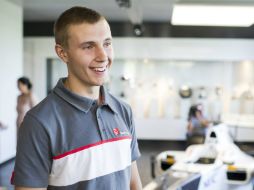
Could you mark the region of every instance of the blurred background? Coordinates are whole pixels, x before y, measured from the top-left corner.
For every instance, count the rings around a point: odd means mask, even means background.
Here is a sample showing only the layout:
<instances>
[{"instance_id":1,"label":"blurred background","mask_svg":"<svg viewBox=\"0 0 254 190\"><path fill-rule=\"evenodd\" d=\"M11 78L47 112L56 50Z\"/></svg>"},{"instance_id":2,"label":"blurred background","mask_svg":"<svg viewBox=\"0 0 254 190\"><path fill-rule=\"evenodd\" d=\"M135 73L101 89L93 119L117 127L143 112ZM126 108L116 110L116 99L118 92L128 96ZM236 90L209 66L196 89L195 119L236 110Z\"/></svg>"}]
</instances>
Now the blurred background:
<instances>
[{"instance_id":1,"label":"blurred background","mask_svg":"<svg viewBox=\"0 0 254 190\"><path fill-rule=\"evenodd\" d=\"M0 55L1 59L0 76L1 85L0 102L0 120L2 124L0 128L0 164L4 164L15 158L16 146L16 107L18 92L16 80L22 76L27 76L33 82L33 91L39 100L43 99L55 85L59 77L65 77L67 72L65 66L57 56L54 50L53 25L54 21L62 11L73 6L85 6L96 10L106 17L111 27L115 54L115 60L106 85L110 92L130 104L134 112L137 134L141 149L145 155L140 162L140 166L148 166L150 156L166 149L185 149L189 107L194 104L202 104L204 114L211 124L217 124L222 122L228 124L235 142L241 144L248 144L252 149L254 140L254 36L254 0L131 0L42 0L0 0ZM151 180L150 172L141 172L144 185ZM0 177L4 173L0 171Z\"/></svg>"}]
</instances>

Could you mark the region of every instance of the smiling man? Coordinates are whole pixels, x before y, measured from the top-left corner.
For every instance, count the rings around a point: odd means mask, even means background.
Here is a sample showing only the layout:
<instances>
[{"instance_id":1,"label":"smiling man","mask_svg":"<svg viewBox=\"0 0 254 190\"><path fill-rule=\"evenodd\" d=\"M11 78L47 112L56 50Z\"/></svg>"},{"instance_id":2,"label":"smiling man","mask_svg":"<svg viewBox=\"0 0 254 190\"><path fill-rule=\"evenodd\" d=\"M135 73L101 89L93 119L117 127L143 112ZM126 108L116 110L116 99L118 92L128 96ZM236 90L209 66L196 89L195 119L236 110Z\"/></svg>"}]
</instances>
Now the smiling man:
<instances>
[{"instance_id":1,"label":"smiling man","mask_svg":"<svg viewBox=\"0 0 254 190\"><path fill-rule=\"evenodd\" d=\"M68 76L59 80L52 92L39 104L28 112L20 128L19 135L15 168L14 174L12 179L16 190L44 189L57 190L130 190L138 190L142 189L136 161L140 155L137 142L131 108L107 92L103 85L108 75L108 71L112 64L113 55L112 38L110 28L105 18L95 11L84 7L74 7L61 14L55 24L54 29L56 43L55 48L57 54L68 67Z\"/></svg>"}]
</instances>

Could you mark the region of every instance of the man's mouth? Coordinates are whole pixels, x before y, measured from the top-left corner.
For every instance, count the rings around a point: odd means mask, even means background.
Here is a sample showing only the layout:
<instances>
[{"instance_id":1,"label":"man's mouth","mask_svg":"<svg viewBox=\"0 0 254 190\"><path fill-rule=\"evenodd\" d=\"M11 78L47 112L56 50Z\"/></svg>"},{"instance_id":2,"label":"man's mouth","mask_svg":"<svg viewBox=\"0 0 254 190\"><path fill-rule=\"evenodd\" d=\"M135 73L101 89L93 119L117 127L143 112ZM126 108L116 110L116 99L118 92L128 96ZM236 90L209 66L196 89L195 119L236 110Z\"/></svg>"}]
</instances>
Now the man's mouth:
<instances>
[{"instance_id":1,"label":"man's mouth","mask_svg":"<svg viewBox=\"0 0 254 190\"><path fill-rule=\"evenodd\" d=\"M104 65L106 66L98 67L92 67L91 69L96 72L105 72L108 66L109 65Z\"/></svg>"},{"instance_id":2,"label":"man's mouth","mask_svg":"<svg viewBox=\"0 0 254 190\"><path fill-rule=\"evenodd\" d=\"M94 71L99 72L104 72L106 69L106 67L101 67L99 68L93 68Z\"/></svg>"}]
</instances>

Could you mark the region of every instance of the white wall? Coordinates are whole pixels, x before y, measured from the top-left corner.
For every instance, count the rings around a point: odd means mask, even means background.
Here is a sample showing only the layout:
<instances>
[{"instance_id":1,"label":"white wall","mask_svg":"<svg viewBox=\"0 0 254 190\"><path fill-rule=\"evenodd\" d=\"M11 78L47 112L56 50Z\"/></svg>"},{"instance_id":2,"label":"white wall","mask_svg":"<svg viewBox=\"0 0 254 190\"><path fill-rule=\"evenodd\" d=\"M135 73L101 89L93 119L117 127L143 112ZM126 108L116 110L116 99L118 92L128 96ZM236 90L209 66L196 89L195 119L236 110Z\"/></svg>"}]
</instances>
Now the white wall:
<instances>
[{"instance_id":1,"label":"white wall","mask_svg":"<svg viewBox=\"0 0 254 190\"><path fill-rule=\"evenodd\" d=\"M22 8L15 4L5 0L0 0L0 24L1 28L0 43L0 55L1 59L0 66L1 64L0 75L1 86L0 101L0 121L9 128L2 130L0 128L0 163L9 159L15 155L16 143L16 106L18 91L16 82L17 78L21 76L23 71L22 67L23 59L23 17Z\"/></svg>"},{"instance_id":2,"label":"white wall","mask_svg":"<svg viewBox=\"0 0 254 190\"><path fill-rule=\"evenodd\" d=\"M233 61L254 60L254 40L236 39L191 39L183 38L185 39L177 38L114 38L115 59L145 59L174 60L219 61ZM46 95L46 62L47 58L52 58L57 57L54 51L54 38L26 38L24 42L25 52L25 65L24 69L25 74L31 77L34 83L35 92L40 99L44 98ZM150 139L175 139L183 140L185 137L185 126L178 127L180 122L184 126L186 121L176 120L150 120L152 121L142 120L137 120L138 127L137 132L139 138ZM154 123L160 124L160 130L156 130L153 128ZM170 131L178 131L172 135ZM229 79L231 77L225 77Z\"/></svg>"},{"instance_id":3,"label":"white wall","mask_svg":"<svg viewBox=\"0 0 254 190\"><path fill-rule=\"evenodd\" d=\"M46 62L48 58L53 58L58 56L55 54L54 45L54 39L52 38L25 38L24 41L24 75L28 76L31 80L33 84L33 90L38 98L41 100L46 96Z\"/></svg>"},{"instance_id":4,"label":"white wall","mask_svg":"<svg viewBox=\"0 0 254 190\"><path fill-rule=\"evenodd\" d=\"M114 38L114 44L116 57L121 58L126 58L130 59L134 58L163 59L167 60L171 59L190 60L207 60L214 61L223 60L227 61L252 60L254 59L254 53L253 55L254 45L254 40L246 39L211 39L177 38Z\"/></svg>"}]
</instances>

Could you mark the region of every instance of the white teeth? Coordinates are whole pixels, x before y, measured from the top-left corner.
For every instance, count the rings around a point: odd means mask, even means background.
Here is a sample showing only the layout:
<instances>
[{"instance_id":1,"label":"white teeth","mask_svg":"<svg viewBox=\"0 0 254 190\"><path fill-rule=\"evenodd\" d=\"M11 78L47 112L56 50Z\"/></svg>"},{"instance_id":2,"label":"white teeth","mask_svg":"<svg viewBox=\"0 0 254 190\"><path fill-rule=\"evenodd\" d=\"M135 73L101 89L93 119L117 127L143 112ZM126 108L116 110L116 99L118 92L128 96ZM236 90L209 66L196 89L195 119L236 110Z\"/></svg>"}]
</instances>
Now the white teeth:
<instances>
[{"instance_id":1,"label":"white teeth","mask_svg":"<svg viewBox=\"0 0 254 190\"><path fill-rule=\"evenodd\" d=\"M100 68L94 68L93 70L97 72L103 72L107 69L104 67Z\"/></svg>"}]
</instances>

